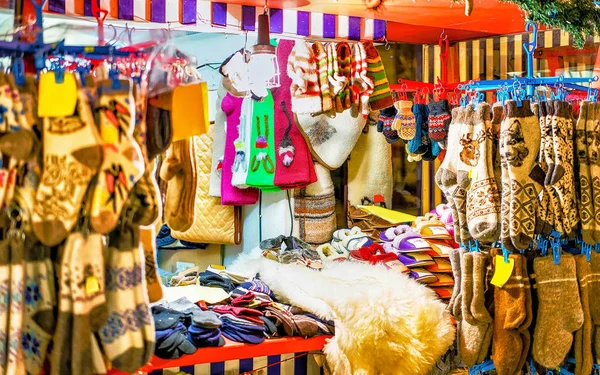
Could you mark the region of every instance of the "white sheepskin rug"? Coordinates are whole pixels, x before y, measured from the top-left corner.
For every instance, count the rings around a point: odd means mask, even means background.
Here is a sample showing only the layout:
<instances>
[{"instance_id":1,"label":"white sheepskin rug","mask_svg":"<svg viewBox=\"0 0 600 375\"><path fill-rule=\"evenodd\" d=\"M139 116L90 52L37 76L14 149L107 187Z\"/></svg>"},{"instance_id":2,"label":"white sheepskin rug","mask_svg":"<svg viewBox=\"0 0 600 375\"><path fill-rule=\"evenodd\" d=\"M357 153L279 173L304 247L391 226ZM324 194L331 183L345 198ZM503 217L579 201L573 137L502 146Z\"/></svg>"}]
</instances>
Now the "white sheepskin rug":
<instances>
[{"instance_id":1,"label":"white sheepskin rug","mask_svg":"<svg viewBox=\"0 0 600 375\"><path fill-rule=\"evenodd\" d=\"M455 336L455 329L445 307L434 292L404 275L383 267L347 261L328 265L320 272L296 265L283 265L262 257L258 248L247 254L241 254L229 269L251 277L259 272L261 278L272 290L280 301L292 304L321 317L335 321L336 334L327 344L324 349L328 365L334 375L427 375L434 365L453 343Z\"/></svg>"}]
</instances>

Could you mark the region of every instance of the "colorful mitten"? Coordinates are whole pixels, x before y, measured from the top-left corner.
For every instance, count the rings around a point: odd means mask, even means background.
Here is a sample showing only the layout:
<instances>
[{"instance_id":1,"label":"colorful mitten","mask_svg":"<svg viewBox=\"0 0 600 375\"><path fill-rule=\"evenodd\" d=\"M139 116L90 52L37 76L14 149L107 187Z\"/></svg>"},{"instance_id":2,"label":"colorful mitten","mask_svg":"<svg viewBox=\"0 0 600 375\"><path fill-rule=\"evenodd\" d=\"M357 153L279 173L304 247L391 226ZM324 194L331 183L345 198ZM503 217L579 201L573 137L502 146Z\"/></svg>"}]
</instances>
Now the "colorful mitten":
<instances>
[{"instance_id":1,"label":"colorful mitten","mask_svg":"<svg viewBox=\"0 0 600 375\"><path fill-rule=\"evenodd\" d=\"M394 103L397 113L393 123L392 128L398 132L401 139L406 140L411 140L415 137L416 133L416 126L415 117L412 111L412 107L413 103L407 100L402 100Z\"/></svg>"},{"instance_id":2,"label":"colorful mitten","mask_svg":"<svg viewBox=\"0 0 600 375\"><path fill-rule=\"evenodd\" d=\"M431 102L428 104L429 112L429 136L432 141L439 142L443 145L445 144L447 139L448 127L451 121L451 116L449 112L448 101L446 100L442 100L437 102Z\"/></svg>"},{"instance_id":3,"label":"colorful mitten","mask_svg":"<svg viewBox=\"0 0 600 375\"><path fill-rule=\"evenodd\" d=\"M388 143L392 144L400 139L396 130L392 128L392 124L396 115L396 110L393 106L380 111L379 119L377 123L377 128L378 132L383 133Z\"/></svg>"}]
</instances>

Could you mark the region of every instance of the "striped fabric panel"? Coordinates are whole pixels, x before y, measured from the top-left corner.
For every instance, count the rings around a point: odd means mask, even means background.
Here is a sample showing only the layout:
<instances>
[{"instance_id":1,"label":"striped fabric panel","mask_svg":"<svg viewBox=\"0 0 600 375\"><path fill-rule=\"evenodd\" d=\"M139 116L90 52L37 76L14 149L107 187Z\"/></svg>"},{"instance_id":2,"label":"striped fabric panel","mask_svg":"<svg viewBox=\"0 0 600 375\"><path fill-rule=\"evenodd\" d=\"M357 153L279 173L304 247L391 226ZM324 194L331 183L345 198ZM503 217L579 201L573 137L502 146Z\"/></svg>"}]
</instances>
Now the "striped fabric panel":
<instances>
[{"instance_id":1,"label":"striped fabric panel","mask_svg":"<svg viewBox=\"0 0 600 375\"><path fill-rule=\"evenodd\" d=\"M268 375L319 375L323 373L312 355L303 355L304 353L290 353L265 357L260 357L197 365L169 368L153 371L149 375L173 375L182 372L191 375L237 375L256 370L263 369L261 374ZM297 359L293 357L300 355Z\"/></svg>"}]
</instances>

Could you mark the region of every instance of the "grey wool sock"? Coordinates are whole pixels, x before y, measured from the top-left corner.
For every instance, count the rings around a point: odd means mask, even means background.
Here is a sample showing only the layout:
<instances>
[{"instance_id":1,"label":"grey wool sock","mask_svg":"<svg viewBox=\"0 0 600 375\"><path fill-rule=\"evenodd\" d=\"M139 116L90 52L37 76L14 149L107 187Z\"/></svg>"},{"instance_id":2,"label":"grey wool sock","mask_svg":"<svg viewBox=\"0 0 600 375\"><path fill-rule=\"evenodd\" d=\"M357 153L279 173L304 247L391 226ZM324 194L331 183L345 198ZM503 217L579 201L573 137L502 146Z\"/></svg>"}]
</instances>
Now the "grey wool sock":
<instances>
[{"instance_id":1,"label":"grey wool sock","mask_svg":"<svg viewBox=\"0 0 600 375\"><path fill-rule=\"evenodd\" d=\"M70 261L71 275L71 290L73 302L73 320L72 345L74 349L72 355L72 370L74 374L89 375L93 374L93 368L89 365L92 361L91 334L105 324L108 318L108 312L106 304L105 287L105 276L103 251L103 240L102 235L95 233L85 238L80 248L75 248Z\"/></svg>"},{"instance_id":2,"label":"grey wool sock","mask_svg":"<svg viewBox=\"0 0 600 375\"><path fill-rule=\"evenodd\" d=\"M580 295L584 317L584 322L581 328L575 332L574 346L575 358L575 375L586 375L591 373L593 364L592 342L593 324L590 311L589 285L592 277L591 266L591 262L587 262L586 255L577 255L575 257Z\"/></svg>"},{"instance_id":3,"label":"grey wool sock","mask_svg":"<svg viewBox=\"0 0 600 375\"><path fill-rule=\"evenodd\" d=\"M457 297L460 292L461 280L461 261L460 254L458 249L451 249L449 256L451 264L454 281L453 293L448 305L448 311L452 313L454 309L455 302Z\"/></svg>"},{"instance_id":4,"label":"grey wool sock","mask_svg":"<svg viewBox=\"0 0 600 375\"><path fill-rule=\"evenodd\" d=\"M31 374L37 374L41 371L48 347L55 329L56 318L54 312L56 304L56 296L54 282L54 269L50 258L51 254L50 248L40 244L35 245L26 243L24 248L25 266L23 329L23 338L22 342L24 350L25 370Z\"/></svg>"},{"instance_id":5,"label":"grey wool sock","mask_svg":"<svg viewBox=\"0 0 600 375\"><path fill-rule=\"evenodd\" d=\"M471 303L473 299L473 257L474 253L464 253L461 265L461 295L462 297L461 301L462 319L472 325L478 324L478 320L474 318L471 311Z\"/></svg>"},{"instance_id":6,"label":"grey wool sock","mask_svg":"<svg viewBox=\"0 0 600 375\"><path fill-rule=\"evenodd\" d=\"M581 328L584 322L584 315L579 294L576 271L576 263L573 255L562 253L559 264L555 264L552 257L546 257L536 258L534 262L534 268L536 276L539 305L536 325L533 342L533 358L541 365L547 368L554 368L561 364L570 350L573 339L573 333Z\"/></svg>"},{"instance_id":7,"label":"grey wool sock","mask_svg":"<svg viewBox=\"0 0 600 375\"><path fill-rule=\"evenodd\" d=\"M490 259L488 255L480 252L475 252L473 255L473 295L470 307L473 318L480 322L491 323L493 320L485 305L487 288L486 281L486 276L488 264Z\"/></svg>"}]
</instances>

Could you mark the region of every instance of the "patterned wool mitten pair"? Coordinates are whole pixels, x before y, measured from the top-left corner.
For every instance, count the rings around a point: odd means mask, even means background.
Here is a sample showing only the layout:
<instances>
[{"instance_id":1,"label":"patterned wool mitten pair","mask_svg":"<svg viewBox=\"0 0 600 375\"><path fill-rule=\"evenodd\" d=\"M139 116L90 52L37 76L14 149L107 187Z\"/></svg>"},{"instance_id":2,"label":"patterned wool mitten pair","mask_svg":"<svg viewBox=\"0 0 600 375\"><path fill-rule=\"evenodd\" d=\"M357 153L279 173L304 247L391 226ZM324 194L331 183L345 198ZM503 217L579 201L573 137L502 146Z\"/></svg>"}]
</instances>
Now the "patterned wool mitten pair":
<instances>
[{"instance_id":1,"label":"patterned wool mitten pair","mask_svg":"<svg viewBox=\"0 0 600 375\"><path fill-rule=\"evenodd\" d=\"M518 106L515 101L510 100L506 102L504 109L505 118L502 122L499 145L502 171L501 226L500 239L504 247L510 250L516 249L523 250L528 249L535 234L538 196L542 186L541 179L543 172L537 164L537 156L540 149L540 132L538 120L532 111L528 100L522 101L522 106Z\"/></svg>"},{"instance_id":2,"label":"patterned wool mitten pair","mask_svg":"<svg viewBox=\"0 0 600 375\"><path fill-rule=\"evenodd\" d=\"M401 139L408 141L412 140L416 135L416 128L415 117L412 111L413 105L412 101L404 100L394 102L394 106L396 109L396 115L392 124L392 128L397 131Z\"/></svg>"},{"instance_id":3,"label":"patterned wool mitten pair","mask_svg":"<svg viewBox=\"0 0 600 375\"><path fill-rule=\"evenodd\" d=\"M492 357L497 373L507 375L520 373L526 361L531 344L531 336L529 330L533 318L531 285L528 276L526 258L519 254L509 256L514 262L514 267L511 276L502 287L494 286L494 338L492 346ZM503 254L499 249L494 249L492 256ZM498 262L504 262L503 259L494 258L495 267L498 267Z\"/></svg>"},{"instance_id":4,"label":"patterned wool mitten pair","mask_svg":"<svg viewBox=\"0 0 600 375\"><path fill-rule=\"evenodd\" d=\"M584 325L585 315L579 292L577 265L583 266L581 260L577 261L573 255L562 252L559 264L555 264L553 257L539 257L534 260L534 266L539 304L533 340L532 353L534 360L546 368L555 368L563 362L570 350L573 342L573 332L578 331ZM584 277L587 271L581 268L579 274ZM598 310L590 303L588 308ZM595 291L592 286L590 290L592 296ZM588 273L588 278L593 281L592 275ZM578 367L585 364L578 362ZM579 351L576 346L575 351Z\"/></svg>"},{"instance_id":5,"label":"patterned wool mitten pair","mask_svg":"<svg viewBox=\"0 0 600 375\"><path fill-rule=\"evenodd\" d=\"M380 110L379 119L377 123L377 131L383 134L386 140L389 144L393 144L399 140L398 132L392 127L393 122L397 112L394 106Z\"/></svg>"},{"instance_id":6,"label":"patterned wool mitten pair","mask_svg":"<svg viewBox=\"0 0 600 375\"><path fill-rule=\"evenodd\" d=\"M428 104L429 112L429 117L428 121L429 125L429 137L434 142L438 142L443 149L446 149L447 143L448 128L451 121L451 116L448 101L446 100L441 100L437 102L431 102Z\"/></svg>"},{"instance_id":7,"label":"patterned wool mitten pair","mask_svg":"<svg viewBox=\"0 0 600 375\"><path fill-rule=\"evenodd\" d=\"M459 252L460 260L460 290L454 301L453 308L459 326L458 333L458 343L459 353L465 364L469 367L482 362L487 357L492 338L493 328L492 324L493 320L485 304L485 293L487 289L486 271L490 260L489 256L483 253L475 252Z\"/></svg>"}]
</instances>

